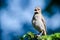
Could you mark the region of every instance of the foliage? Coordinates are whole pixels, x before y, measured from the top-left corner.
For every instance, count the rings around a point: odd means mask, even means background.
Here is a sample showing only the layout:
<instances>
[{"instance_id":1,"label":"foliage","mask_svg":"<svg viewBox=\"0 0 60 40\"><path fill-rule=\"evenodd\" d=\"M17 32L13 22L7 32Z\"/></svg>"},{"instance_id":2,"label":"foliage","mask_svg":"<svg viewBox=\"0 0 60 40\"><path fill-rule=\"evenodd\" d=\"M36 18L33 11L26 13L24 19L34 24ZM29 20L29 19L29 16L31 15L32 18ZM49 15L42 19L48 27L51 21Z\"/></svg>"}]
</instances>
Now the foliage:
<instances>
[{"instance_id":1,"label":"foliage","mask_svg":"<svg viewBox=\"0 0 60 40\"><path fill-rule=\"evenodd\" d=\"M21 37L20 36L20 40L60 40L60 33L57 33L49 35L43 36L45 35L41 36L37 36L33 33L32 32L28 32L28 33L24 35Z\"/></svg>"}]
</instances>

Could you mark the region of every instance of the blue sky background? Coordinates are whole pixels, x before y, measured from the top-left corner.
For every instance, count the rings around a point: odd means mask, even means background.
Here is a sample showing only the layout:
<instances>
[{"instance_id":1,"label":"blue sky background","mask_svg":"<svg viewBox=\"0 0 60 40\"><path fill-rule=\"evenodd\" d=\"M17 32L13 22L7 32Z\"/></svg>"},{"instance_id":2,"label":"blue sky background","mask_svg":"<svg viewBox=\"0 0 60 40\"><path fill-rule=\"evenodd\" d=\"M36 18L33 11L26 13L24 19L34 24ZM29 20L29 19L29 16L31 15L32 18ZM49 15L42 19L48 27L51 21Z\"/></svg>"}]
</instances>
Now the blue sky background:
<instances>
[{"instance_id":1,"label":"blue sky background","mask_svg":"<svg viewBox=\"0 0 60 40\"><path fill-rule=\"evenodd\" d=\"M35 7L39 7L37 6L41 7L43 16L45 17L46 23L47 33L50 34L54 33L55 32L60 32L59 28L60 30L60 10L58 6L54 4L55 5L50 6L52 7L47 9L51 9L49 13L49 11L46 11L46 7L48 7L48 6L51 2L53 0L0 0L0 4L1 2L0 7L0 18L1 16L0 21L0 26L1 24L0 28L1 38L0 39L3 40L12 40L18 35L20 35L21 36L30 31L36 34L38 33L38 31L34 29L32 25L31 20L33 16ZM17 40L16 38L15 40Z\"/></svg>"}]
</instances>

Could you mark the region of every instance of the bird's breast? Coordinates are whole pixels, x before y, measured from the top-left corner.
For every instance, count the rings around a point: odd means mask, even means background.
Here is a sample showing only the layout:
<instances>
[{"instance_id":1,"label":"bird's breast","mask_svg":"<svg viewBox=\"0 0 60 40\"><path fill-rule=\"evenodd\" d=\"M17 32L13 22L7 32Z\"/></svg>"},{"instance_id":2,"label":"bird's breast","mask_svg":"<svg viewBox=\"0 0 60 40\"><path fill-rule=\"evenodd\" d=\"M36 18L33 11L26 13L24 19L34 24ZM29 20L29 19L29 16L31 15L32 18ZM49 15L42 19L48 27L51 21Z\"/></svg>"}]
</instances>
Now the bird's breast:
<instances>
[{"instance_id":1,"label":"bird's breast","mask_svg":"<svg viewBox=\"0 0 60 40\"><path fill-rule=\"evenodd\" d=\"M34 16L36 20L37 20L41 19L40 15L37 14Z\"/></svg>"},{"instance_id":2,"label":"bird's breast","mask_svg":"<svg viewBox=\"0 0 60 40\"><path fill-rule=\"evenodd\" d=\"M39 15L35 15L34 18L36 19L33 20L33 24L36 26L41 28L42 30L44 28L43 23L41 19L41 16Z\"/></svg>"}]
</instances>

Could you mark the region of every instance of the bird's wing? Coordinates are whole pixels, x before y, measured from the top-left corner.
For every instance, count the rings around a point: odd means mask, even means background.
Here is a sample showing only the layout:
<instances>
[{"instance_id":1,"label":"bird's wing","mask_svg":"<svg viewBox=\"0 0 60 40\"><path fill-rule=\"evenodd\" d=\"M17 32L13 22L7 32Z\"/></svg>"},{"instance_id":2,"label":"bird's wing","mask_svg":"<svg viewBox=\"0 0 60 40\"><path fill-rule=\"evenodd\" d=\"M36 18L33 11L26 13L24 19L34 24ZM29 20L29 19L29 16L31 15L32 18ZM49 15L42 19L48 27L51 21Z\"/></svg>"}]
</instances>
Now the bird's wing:
<instances>
[{"instance_id":1,"label":"bird's wing","mask_svg":"<svg viewBox=\"0 0 60 40\"><path fill-rule=\"evenodd\" d=\"M32 19L32 25L34 22L33 20L35 20L35 19L34 15Z\"/></svg>"},{"instance_id":2,"label":"bird's wing","mask_svg":"<svg viewBox=\"0 0 60 40\"><path fill-rule=\"evenodd\" d=\"M42 18L41 19L45 27L45 31L46 29L46 23L44 17Z\"/></svg>"}]
</instances>

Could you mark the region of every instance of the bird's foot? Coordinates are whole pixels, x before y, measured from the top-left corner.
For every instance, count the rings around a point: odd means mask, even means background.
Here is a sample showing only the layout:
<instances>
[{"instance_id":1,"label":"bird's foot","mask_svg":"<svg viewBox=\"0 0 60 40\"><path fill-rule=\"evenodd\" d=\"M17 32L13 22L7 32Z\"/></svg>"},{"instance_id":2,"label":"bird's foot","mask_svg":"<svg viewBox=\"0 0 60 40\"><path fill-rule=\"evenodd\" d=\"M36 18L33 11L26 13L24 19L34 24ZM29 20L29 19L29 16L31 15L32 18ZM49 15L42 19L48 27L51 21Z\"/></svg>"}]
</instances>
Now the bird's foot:
<instances>
[{"instance_id":1,"label":"bird's foot","mask_svg":"<svg viewBox=\"0 0 60 40\"><path fill-rule=\"evenodd\" d=\"M37 35L37 37L38 37L42 35Z\"/></svg>"},{"instance_id":2,"label":"bird's foot","mask_svg":"<svg viewBox=\"0 0 60 40\"><path fill-rule=\"evenodd\" d=\"M37 35L38 36L42 36L43 32L43 31Z\"/></svg>"},{"instance_id":3,"label":"bird's foot","mask_svg":"<svg viewBox=\"0 0 60 40\"><path fill-rule=\"evenodd\" d=\"M41 33L37 35L38 37L43 35L41 34L43 33Z\"/></svg>"}]
</instances>

